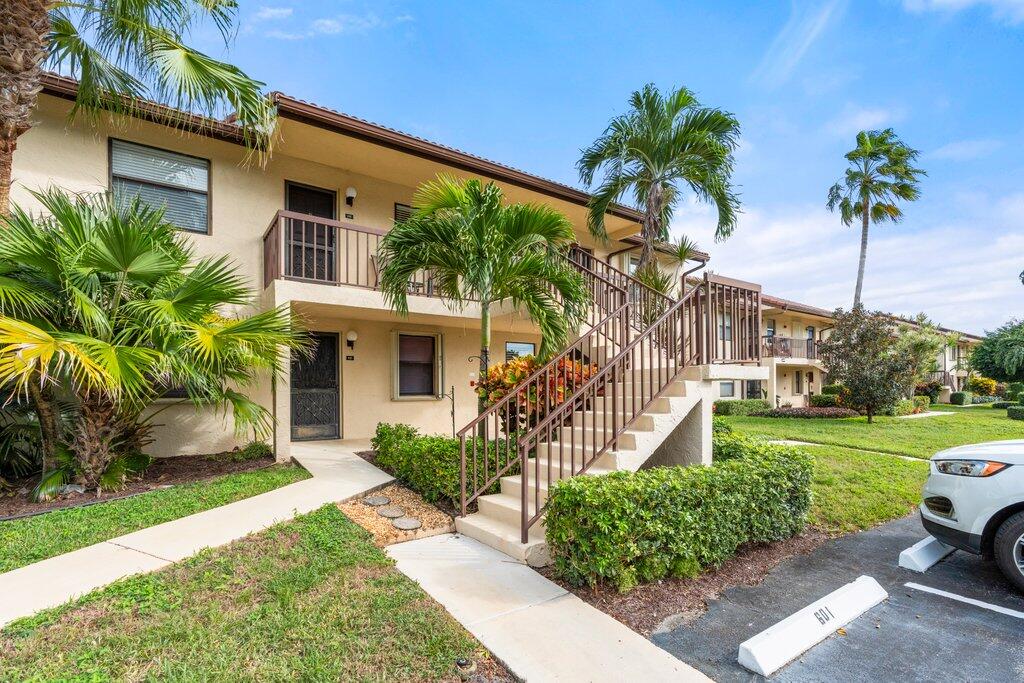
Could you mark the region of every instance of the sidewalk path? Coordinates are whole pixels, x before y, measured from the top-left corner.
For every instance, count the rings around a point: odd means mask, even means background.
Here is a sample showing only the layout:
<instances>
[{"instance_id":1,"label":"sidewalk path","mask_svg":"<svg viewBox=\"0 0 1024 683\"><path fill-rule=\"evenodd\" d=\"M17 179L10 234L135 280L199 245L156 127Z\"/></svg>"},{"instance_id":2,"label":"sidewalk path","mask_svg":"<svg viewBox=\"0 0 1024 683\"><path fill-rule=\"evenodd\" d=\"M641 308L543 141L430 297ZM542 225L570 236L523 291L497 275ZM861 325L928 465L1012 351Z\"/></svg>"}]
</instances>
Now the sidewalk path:
<instances>
[{"instance_id":1,"label":"sidewalk path","mask_svg":"<svg viewBox=\"0 0 1024 683\"><path fill-rule=\"evenodd\" d=\"M14 620L63 603L127 576L155 570L186 558L206 548L220 546L330 503L344 501L389 483L393 478L354 454L370 447L366 441L331 441L293 444L293 458L311 473L312 478L223 506L141 530L11 571L0 575L0 626Z\"/></svg>"},{"instance_id":2,"label":"sidewalk path","mask_svg":"<svg viewBox=\"0 0 1024 683\"><path fill-rule=\"evenodd\" d=\"M703 674L679 660L603 612L597 610L527 566L471 538L455 534L446 534L389 546L386 550L401 570L440 603L518 677L531 683L546 681L672 681L678 683L711 681Z\"/></svg>"}]
</instances>

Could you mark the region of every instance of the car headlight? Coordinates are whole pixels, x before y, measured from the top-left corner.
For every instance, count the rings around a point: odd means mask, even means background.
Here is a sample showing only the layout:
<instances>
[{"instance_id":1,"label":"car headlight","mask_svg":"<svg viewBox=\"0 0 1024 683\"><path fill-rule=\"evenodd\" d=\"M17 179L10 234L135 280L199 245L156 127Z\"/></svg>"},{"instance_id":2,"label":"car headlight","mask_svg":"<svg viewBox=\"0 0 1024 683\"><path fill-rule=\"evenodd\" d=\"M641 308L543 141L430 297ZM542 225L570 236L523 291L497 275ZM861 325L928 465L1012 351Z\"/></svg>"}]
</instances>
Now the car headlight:
<instances>
[{"instance_id":1,"label":"car headlight","mask_svg":"<svg viewBox=\"0 0 1024 683\"><path fill-rule=\"evenodd\" d=\"M937 470L942 473L953 475L973 477L986 477L991 476L1007 468L1007 464L993 461L966 459L953 459L951 460L940 460L934 461Z\"/></svg>"}]
</instances>

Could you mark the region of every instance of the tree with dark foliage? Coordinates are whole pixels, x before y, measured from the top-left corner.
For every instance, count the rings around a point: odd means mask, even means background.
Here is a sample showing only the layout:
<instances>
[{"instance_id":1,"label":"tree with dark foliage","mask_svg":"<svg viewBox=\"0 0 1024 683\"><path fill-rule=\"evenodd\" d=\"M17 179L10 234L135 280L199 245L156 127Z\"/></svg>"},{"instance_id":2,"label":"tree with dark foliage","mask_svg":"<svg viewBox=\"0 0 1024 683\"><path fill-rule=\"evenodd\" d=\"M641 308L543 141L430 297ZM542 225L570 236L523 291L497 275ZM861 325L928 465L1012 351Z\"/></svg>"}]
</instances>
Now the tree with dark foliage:
<instances>
[{"instance_id":1,"label":"tree with dark foliage","mask_svg":"<svg viewBox=\"0 0 1024 683\"><path fill-rule=\"evenodd\" d=\"M913 381L917 366L913 358L901 350L892 321L881 314L868 312L859 304L848 312L838 308L834 313L835 325L829 338L820 343L820 358L828 369L830 381L844 385L849 392L849 403L867 414L867 421L871 423L875 415L889 410L904 396L907 384Z\"/></svg>"}]
</instances>

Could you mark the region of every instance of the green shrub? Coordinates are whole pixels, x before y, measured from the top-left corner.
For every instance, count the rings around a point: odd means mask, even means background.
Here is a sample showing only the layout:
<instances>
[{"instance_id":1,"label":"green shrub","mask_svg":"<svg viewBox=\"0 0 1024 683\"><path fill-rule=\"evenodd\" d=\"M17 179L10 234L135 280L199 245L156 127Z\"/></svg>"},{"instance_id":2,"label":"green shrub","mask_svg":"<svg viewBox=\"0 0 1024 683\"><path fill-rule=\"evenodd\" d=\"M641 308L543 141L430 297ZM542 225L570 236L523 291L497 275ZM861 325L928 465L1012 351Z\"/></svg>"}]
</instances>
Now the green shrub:
<instances>
[{"instance_id":1,"label":"green shrub","mask_svg":"<svg viewBox=\"0 0 1024 683\"><path fill-rule=\"evenodd\" d=\"M400 445L419 436L418 430L408 425L400 424L378 423L374 436L371 440L371 447L380 455L387 457Z\"/></svg>"},{"instance_id":2,"label":"green shrub","mask_svg":"<svg viewBox=\"0 0 1024 683\"><path fill-rule=\"evenodd\" d=\"M916 411L916 406L913 400L909 399L901 399L894 405L889 414L893 416L903 416L912 414Z\"/></svg>"},{"instance_id":3,"label":"green shrub","mask_svg":"<svg viewBox=\"0 0 1024 683\"><path fill-rule=\"evenodd\" d=\"M810 396L810 407L839 407L839 396L835 394L819 394Z\"/></svg>"},{"instance_id":4,"label":"green shrub","mask_svg":"<svg viewBox=\"0 0 1024 683\"><path fill-rule=\"evenodd\" d=\"M845 387L840 384L830 384L822 386L821 393L827 395L840 395L845 392Z\"/></svg>"},{"instance_id":5,"label":"green shrub","mask_svg":"<svg viewBox=\"0 0 1024 683\"><path fill-rule=\"evenodd\" d=\"M757 417L780 418L832 419L842 419L856 417L860 415L859 411L844 407L815 407L782 407L757 413Z\"/></svg>"},{"instance_id":6,"label":"green shrub","mask_svg":"<svg viewBox=\"0 0 1024 683\"><path fill-rule=\"evenodd\" d=\"M255 460L274 456L273 448L265 442L261 441L251 441L239 450L232 451L228 455L229 459L235 462L242 462Z\"/></svg>"},{"instance_id":7,"label":"green shrub","mask_svg":"<svg viewBox=\"0 0 1024 683\"><path fill-rule=\"evenodd\" d=\"M415 429L407 425L380 423L377 428L375 435L371 442L377 453L377 464L418 493L427 501L433 503L447 498L456 506L460 505L461 495L461 448L459 439L439 436L420 436ZM486 456L492 476L496 467L504 466L509 459L518 457L514 447L507 453L503 442L491 442L487 449L486 455L482 440L477 440L477 462L482 464ZM495 482L486 492L498 492L501 483ZM472 440L467 445L467 454L472 457ZM518 474L517 466L508 471L509 475ZM481 467L478 475L481 479L484 475ZM468 476L474 476L470 470Z\"/></svg>"},{"instance_id":8,"label":"green shrub","mask_svg":"<svg viewBox=\"0 0 1024 683\"><path fill-rule=\"evenodd\" d=\"M1012 405L1007 408L1007 415L1010 419L1017 420L1024 420L1024 405Z\"/></svg>"},{"instance_id":9,"label":"green shrub","mask_svg":"<svg viewBox=\"0 0 1024 683\"><path fill-rule=\"evenodd\" d=\"M997 386L996 380L980 376L973 376L967 379L966 389L974 394L984 396L991 396L995 394Z\"/></svg>"},{"instance_id":10,"label":"green shrub","mask_svg":"<svg viewBox=\"0 0 1024 683\"><path fill-rule=\"evenodd\" d=\"M950 393L950 403L954 405L970 405L973 397L971 393L972 392L962 391Z\"/></svg>"},{"instance_id":11,"label":"green shrub","mask_svg":"<svg viewBox=\"0 0 1024 683\"><path fill-rule=\"evenodd\" d=\"M731 425L722 417L716 415L712 417L713 429L713 435L722 434L728 434L734 431Z\"/></svg>"},{"instance_id":12,"label":"green shrub","mask_svg":"<svg viewBox=\"0 0 1024 683\"><path fill-rule=\"evenodd\" d=\"M1017 404L1011 401L998 401L991 404L992 409L1006 409Z\"/></svg>"},{"instance_id":13,"label":"green shrub","mask_svg":"<svg viewBox=\"0 0 1024 683\"><path fill-rule=\"evenodd\" d=\"M1024 382L1010 382L1007 387L1006 398L1011 401L1020 399L1024 393Z\"/></svg>"},{"instance_id":14,"label":"green shrub","mask_svg":"<svg viewBox=\"0 0 1024 683\"><path fill-rule=\"evenodd\" d=\"M770 409L770 405L767 400L759 399L735 399L733 400L719 400L714 402L714 412L719 415L745 416L753 413Z\"/></svg>"},{"instance_id":15,"label":"green shrub","mask_svg":"<svg viewBox=\"0 0 1024 683\"><path fill-rule=\"evenodd\" d=\"M609 583L624 592L641 582L650 582L667 576L678 577L694 576L706 567L720 565L745 543L778 541L798 533L805 527L810 501L812 462L806 452L752 441L742 455L707 466L661 467L634 472L622 471L595 477L576 477L556 483L551 492L546 519L547 541L558 575L576 586Z\"/></svg>"},{"instance_id":16,"label":"green shrub","mask_svg":"<svg viewBox=\"0 0 1024 683\"><path fill-rule=\"evenodd\" d=\"M931 397L927 395L921 395L919 396L913 396L913 401L917 410L914 412L920 412L924 411L928 409L932 402Z\"/></svg>"}]
</instances>

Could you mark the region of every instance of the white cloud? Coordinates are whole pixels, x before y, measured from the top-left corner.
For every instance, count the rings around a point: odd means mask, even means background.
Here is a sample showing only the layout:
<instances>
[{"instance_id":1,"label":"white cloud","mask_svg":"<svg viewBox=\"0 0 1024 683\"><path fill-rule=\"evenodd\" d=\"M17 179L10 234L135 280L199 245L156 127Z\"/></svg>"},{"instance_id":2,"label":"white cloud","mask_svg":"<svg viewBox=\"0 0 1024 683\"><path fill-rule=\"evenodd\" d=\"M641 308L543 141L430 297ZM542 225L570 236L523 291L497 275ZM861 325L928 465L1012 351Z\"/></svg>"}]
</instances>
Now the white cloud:
<instances>
[{"instance_id":1,"label":"white cloud","mask_svg":"<svg viewBox=\"0 0 1024 683\"><path fill-rule=\"evenodd\" d=\"M951 142L936 149L927 155L932 158L959 161L971 160L985 157L998 149L1002 146L1000 141L993 139L977 139Z\"/></svg>"},{"instance_id":2,"label":"white cloud","mask_svg":"<svg viewBox=\"0 0 1024 683\"><path fill-rule=\"evenodd\" d=\"M1024 0L904 0L903 5L906 10L913 13L936 12L947 14L953 14L964 10L983 7L988 8L994 18L1012 24L1019 24L1024 22Z\"/></svg>"},{"instance_id":3,"label":"white cloud","mask_svg":"<svg viewBox=\"0 0 1024 683\"><path fill-rule=\"evenodd\" d=\"M1024 289L1017 277L1024 266L1024 192L981 204L977 213L972 209L947 222L922 227L911 218L898 225L871 226L863 300L867 307L908 315L923 311L939 323L975 334L997 327L1018 312L1024 299ZM713 239L715 219L713 211L687 205L678 211L672 227L673 238L683 233L695 239L713 256L708 268L725 275L760 283L766 293L825 308L851 306L859 251L859 229L844 227L837 217L820 206L806 205L774 210L746 207L733 238L716 245Z\"/></svg>"},{"instance_id":4,"label":"white cloud","mask_svg":"<svg viewBox=\"0 0 1024 683\"><path fill-rule=\"evenodd\" d=\"M863 130L871 130L883 128L896 122L903 118L903 111L879 107L857 107L848 105L841 113L825 124L825 131L837 137L844 137L854 135Z\"/></svg>"},{"instance_id":5,"label":"white cloud","mask_svg":"<svg viewBox=\"0 0 1024 683\"><path fill-rule=\"evenodd\" d=\"M285 40L299 40L320 35L362 34L396 25L413 21L412 15L404 14L388 18L383 18L372 12L362 14L343 14L331 17L323 17L313 20L309 25L309 29L301 32L274 30L266 32L267 37Z\"/></svg>"},{"instance_id":6,"label":"white cloud","mask_svg":"<svg viewBox=\"0 0 1024 683\"><path fill-rule=\"evenodd\" d=\"M830 0L816 6L810 5L800 7L793 5L789 19L774 39L750 77L752 81L761 83L771 88L779 86L787 81L807 52L834 19L841 15L847 0Z\"/></svg>"},{"instance_id":7,"label":"white cloud","mask_svg":"<svg viewBox=\"0 0 1024 683\"><path fill-rule=\"evenodd\" d=\"M253 16L253 21L263 21L283 19L290 17L293 13L293 8L289 7L273 7L261 6Z\"/></svg>"}]
</instances>

